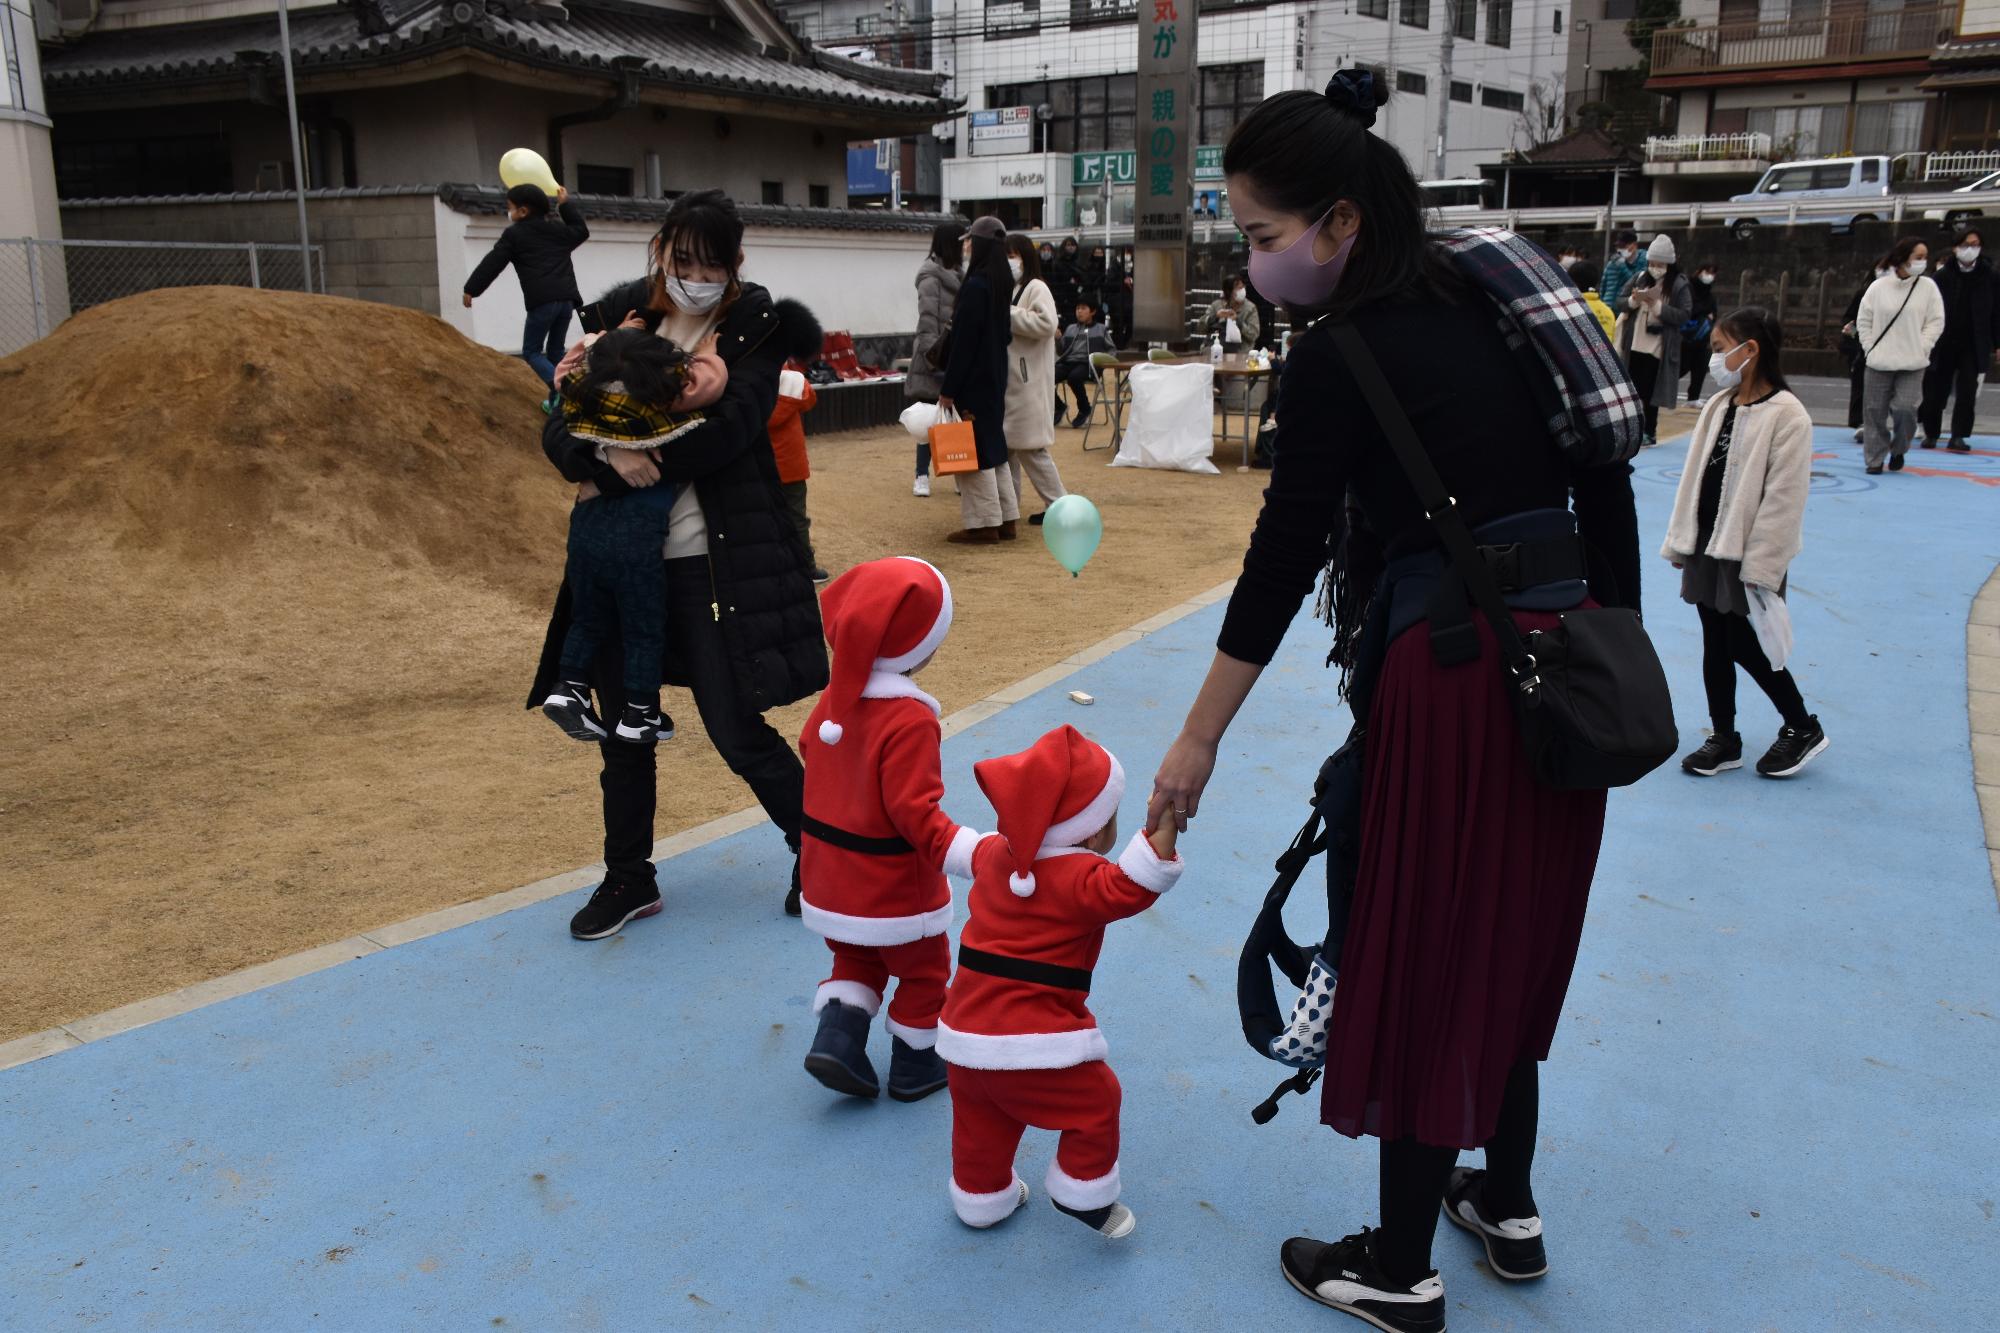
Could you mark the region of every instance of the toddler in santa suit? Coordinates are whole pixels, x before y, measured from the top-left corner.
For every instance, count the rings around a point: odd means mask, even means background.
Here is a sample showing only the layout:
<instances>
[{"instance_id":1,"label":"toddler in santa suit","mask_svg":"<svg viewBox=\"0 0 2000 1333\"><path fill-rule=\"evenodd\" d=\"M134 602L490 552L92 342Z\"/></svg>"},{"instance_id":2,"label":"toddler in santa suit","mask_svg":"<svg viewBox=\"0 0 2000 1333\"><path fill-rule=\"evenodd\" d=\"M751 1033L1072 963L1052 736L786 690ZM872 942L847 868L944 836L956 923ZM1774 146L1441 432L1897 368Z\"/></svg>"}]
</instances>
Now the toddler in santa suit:
<instances>
[{"instance_id":1,"label":"toddler in santa suit","mask_svg":"<svg viewBox=\"0 0 2000 1333\"><path fill-rule=\"evenodd\" d=\"M974 882L955 975L939 1026L937 1049L948 1063L953 1107L953 1172L950 1191L959 1218L971 1227L990 1227L1011 1215L1030 1195L1012 1166L1019 1141L1028 1125L1061 1133L1045 1182L1055 1207L1115 1240L1131 1234L1136 1218L1119 1200L1119 1083L1105 1060L1108 1047L1086 1003L1106 924L1147 910L1178 880L1183 868L1171 819L1153 834L1137 833L1113 863L1124 772L1112 754L1066 725L1044 735L1028 751L976 763L976 777L998 814L999 835L980 841L973 854Z\"/></svg>"},{"instance_id":2,"label":"toddler in santa suit","mask_svg":"<svg viewBox=\"0 0 2000 1333\"><path fill-rule=\"evenodd\" d=\"M950 627L953 606L948 583L934 567L915 557L895 557L859 565L831 584L822 597L822 616L832 650L831 681L807 721L800 744L805 771L801 872L803 924L826 939L834 964L814 999L820 1025L804 1067L827 1088L854 1096L875 1098L881 1087L865 1050L870 1022L882 1003L892 976L898 983L885 1020L894 1042L887 1089L894 1100L916 1101L946 1087L946 1070L936 1051L937 1023L950 971L951 890L944 872L969 879L976 833L953 822L941 809L939 704L908 678L931 660Z\"/></svg>"}]
</instances>

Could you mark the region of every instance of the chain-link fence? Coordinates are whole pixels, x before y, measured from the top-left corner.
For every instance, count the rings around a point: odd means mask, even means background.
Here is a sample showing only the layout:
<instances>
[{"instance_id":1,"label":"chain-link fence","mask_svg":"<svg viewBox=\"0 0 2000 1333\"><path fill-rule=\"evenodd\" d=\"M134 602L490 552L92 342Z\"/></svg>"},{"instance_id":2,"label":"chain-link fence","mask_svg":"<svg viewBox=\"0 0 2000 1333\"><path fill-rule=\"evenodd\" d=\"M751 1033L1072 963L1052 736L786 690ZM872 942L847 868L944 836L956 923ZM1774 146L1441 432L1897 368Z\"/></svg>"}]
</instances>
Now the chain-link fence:
<instances>
[{"instance_id":1,"label":"chain-link fence","mask_svg":"<svg viewBox=\"0 0 2000 1333\"><path fill-rule=\"evenodd\" d=\"M0 239L0 355L9 354L48 334L71 315L107 301L159 288L218 285L285 290L326 290L324 249L312 246L310 282L297 245L54 240Z\"/></svg>"}]
</instances>

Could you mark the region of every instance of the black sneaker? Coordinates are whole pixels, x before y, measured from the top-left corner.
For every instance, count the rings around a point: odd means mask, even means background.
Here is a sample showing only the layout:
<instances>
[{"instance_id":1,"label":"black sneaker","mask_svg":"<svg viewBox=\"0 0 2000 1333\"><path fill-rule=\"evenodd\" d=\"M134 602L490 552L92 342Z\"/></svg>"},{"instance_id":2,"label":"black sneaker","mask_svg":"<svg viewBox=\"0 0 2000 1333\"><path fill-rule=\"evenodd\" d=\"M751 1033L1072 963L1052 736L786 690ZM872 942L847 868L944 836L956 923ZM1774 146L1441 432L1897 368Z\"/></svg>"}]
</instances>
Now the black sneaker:
<instances>
[{"instance_id":1,"label":"black sneaker","mask_svg":"<svg viewBox=\"0 0 2000 1333\"><path fill-rule=\"evenodd\" d=\"M1482 1239L1489 1267L1498 1276L1509 1281L1522 1281L1542 1277L1549 1271L1542 1235L1542 1225L1540 1217L1492 1219L1485 1215L1482 1203L1483 1170L1459 1167L1453 1169L1443 1206L1446 1219Z\"/></svg>"},{"instance_id":2,"label":"black sneaker","mask_svg":"<svg viewBox=\"0 0 2000 1333\"><path fill-rule=\"evenodd\" d=\"M543 700L542 711L566 734L578 741L594 742L604 740L609 732L593 707L588 686L575 682L562 682Z\"/></svg>"},{"instance_id":3,"label":"black sneaker","mask_svg":"<svg viewBox=\"0 0 2000 1333\"><path fill-rule=\"evenodd\" d=\"M822 567L815 566L811 572L812 582L817 586L825 585L830 581L831 577L830 573Z\"/></svg>"},{"instance_id":4,"label":"black sneaker","mask_svg":"<svg viewBox=\"0 0 2000 1333\"><path fill-rule=\"evenodd\" d=\"M1882 466L1876 466L1870 466L1865 468L1865 474L1871 476L1883 475L1884 469Z\"/></svg>"},{"instance_id":5,"label":"black sneaker","mask_svg":"<svg viewBox=\"0 0 2000 1333\"><path fill-rule=\"evenodd\" d=\"M589 901L571 920L570 931L574 938L585 940L601 939L617 934L628 922L658 914L662 909L662 900L656 885L649 884L640 889L607 882L599 885Z\"/></svg>"},{"instance_id":6,"label":"black sneaker","mask_svg":"<svg viewBox=\"0 0 2000 1333\"><path fill-rule=\"evenodd\" d=\"M1757 773L1766 778L1788 778L1803 770L1811 760L1828 748L1829 741L1815 716L1805 728L1783 727L1771 749L1757 762Z\"/></svg>"},{"instance_id":7,"label":"black sneaker","mask_svg":"<svg viewBox=\"0 0 2000 1333\"><path fill-rule=\"evenodd\" d=\"M616 739L630 743L647 744L671 740L676 733L672 717L654 705L628 703L615 730Z\"/></svg>"},{"instance_id":8,"label":"black sneaker","mask_svg":"<svg viewBox=\"0 0 2000 1333\"><path fill-rule=\"evenodd\" d=\"M1039 527L1045 525L1045 511L1038 512L1030 516L1027 521L1029 525Z\"/></svg>"},{"instance_id":9,"label":"black sneaker","mask_svg":"<svg viewBox=\"0 0 2000 1333\"><path fill-rule=\"evenodd\" d=\"M1740 733L1713 734L1697 750L1684 757L1682 764L1683 771L1689 774L1706 777L1728 770L1741 768L1743 763L1743 748Z\"/></svg>"},{"instance_id":10,"label":"black sneaker","mask_svg":"<svg viewBox=\"0 0 2000 1333\"><path fill-rule=\"evenodd\" d=\"M1444 1286L1435 1270L1411 1286L1400 1285L1383 1273L1372 1256L1369 1228L1331 1244L1304 1237L1292 1237L1281 1246L1281 1270L1287 1281L1308 1298L1355 1316L1386 1333L1442 1333L1445 1328Z\"/></svg>"},{"instance_id":11,"label":"black sneaker","mask_svg":"<svg viewBox=\"0 0 2000 1333\"><path fill-rule=\"evenodd\" d=\"M1936 436L1927 436L1922 439L1920 448L1933 450L1938 447L1938 441Z\"/></svg>"},{"instance_id":12,"label":"black sneaker","mask_svg":"<svg viewBox=\"0 0 2000 1333\"><path fill-rule=\"evenodd\" d=\"M1905 463L1904 454L1895 454L1888 460L1887 469L1891 472L1899 472L1903 470Z\"/></svg>"},{"instance_id":13,"label":"black sneaker","mask_svg":"<svg viewBox=\"0 0 2000 1333\"><path fill-rule=\"evenodd\" d=\"M1970 441L1963 437L1953 437L1946 446L1949 451L1963 453L1969 453L1971 449Z\"/></svg>"}]
</instances>

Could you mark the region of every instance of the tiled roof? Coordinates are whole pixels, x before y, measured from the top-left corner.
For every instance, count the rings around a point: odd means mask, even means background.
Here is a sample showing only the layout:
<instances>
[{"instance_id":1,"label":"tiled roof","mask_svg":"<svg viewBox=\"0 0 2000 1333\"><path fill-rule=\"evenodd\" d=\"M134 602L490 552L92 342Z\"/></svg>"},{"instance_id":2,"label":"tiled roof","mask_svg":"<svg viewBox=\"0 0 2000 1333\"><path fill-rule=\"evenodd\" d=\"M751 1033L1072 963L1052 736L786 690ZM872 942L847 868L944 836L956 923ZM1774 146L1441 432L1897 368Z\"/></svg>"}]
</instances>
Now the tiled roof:
<instances>
[{"instance_id":1,"label":"tiled roof","mask_svg":"<svg viewBox=\"0 0 2000 1333\"><path fill-rule=\"evenodd\" d=\"M1953 38L1938 47L1932 54L1931 58L1934 63L1991 63L2000 62L2000 38L1983 37L1979 38Z\"/></svg>"},{"instance_id":2,"label":"tiled roof","mask_svg":"<svg viewBox=\"0 0 2000 1333\"><path fill-rule=\"evenodd\" d=\"M746 224L753 227L858 231L928 232L944 221L966 221L951 215L881 209L839 209L738 203L738 210ZM652 223L662 222L671 206L671 200L607 196L573 195L589 219ZM505 215L505 193L498 188L456 184L437 186L436 195L450 208L469 215Z\"/></svg>"},{"instance_id":3,"label":"tiled roof","mask_svg":"<svg viewBox=\"0 0 2000 1333\"><path fill-rule=\"evenodd\" d=\"M389 30L370 36L355 9L307 11L292 20L295 67L304 75L319 69L399 64L444 50L463 48L546 67L606 74L621 66L632 68L641 85L741 92L769 100L852 106L915 118L947 118L958 103L941 95L942 74L876 67L815 49L792 55L758 45L729 23L719 27L685 16L578 7L564 18L551 11L518 17L465 0L450 4L421 0L413 7L388 10ZM175 25L92 34L70 47L47 54L42 76L51 93L140 82L191 83L243 77L255 64L278 57L275 23L264 16L254 20Z\"/></svg>"},{"instance_id":4,"label":"tiled roof","mask_svg":"<svg viewBox=\"0 0 2000 1333\"><path fill-rule=\"evenodd\" d=\"M1584 128L1542 146L1529 150L1522 155L1526 162L1536 165L1569 165L1592 164L1639 160L1639 154L1600 128Z\"/></svg>"}]
</instances>

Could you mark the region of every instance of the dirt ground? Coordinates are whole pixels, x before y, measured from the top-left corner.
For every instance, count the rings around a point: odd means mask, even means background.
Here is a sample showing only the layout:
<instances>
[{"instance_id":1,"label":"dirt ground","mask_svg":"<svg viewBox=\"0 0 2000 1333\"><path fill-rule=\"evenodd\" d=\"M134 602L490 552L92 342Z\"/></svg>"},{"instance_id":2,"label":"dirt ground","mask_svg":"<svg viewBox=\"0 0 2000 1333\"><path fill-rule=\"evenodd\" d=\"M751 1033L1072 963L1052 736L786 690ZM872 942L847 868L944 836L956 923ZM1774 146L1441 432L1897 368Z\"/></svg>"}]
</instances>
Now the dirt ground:
<instances>
[{"instance_id":1,"label":"dirt ground","mask_svg":"<svg viewBox=\"0 0 2000 1333\"><path fill-rule=\"evenodd\" d=\"M522 706L561 569L566 495L536 448L535 384L524 368L419 315L321 298L212 290L152 294L88 312L42 343L0 363L0 386L12 408L0 431L10 487L0 503L0 670L13 685L0 711L0 1040L589 863L600 855L595 756ZM897 429L814 439L811 508L819 559L833 571L887 553L923 554L951 577L959 613L951 639L922 682L950 711L1234 575L1256 510L1262 474L1185 475L1106 467L1107 452L1079 453L1080 434L1063 431L1055 453L1067 483L1102 508L1105 542L1079 580L1060 570L1033 532L1002 548L951 547L955 498L912 499L909 438ZM659 837L750 805L748 793L717 761L684 694L669 693L683 735L663 750ZM772 719L795 735L808 710L801 704ZM768 894L775 914L783 884L733 886Z\"/></svg>"}]
</instances>

